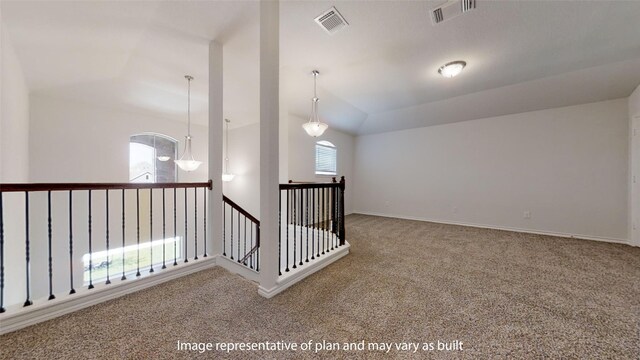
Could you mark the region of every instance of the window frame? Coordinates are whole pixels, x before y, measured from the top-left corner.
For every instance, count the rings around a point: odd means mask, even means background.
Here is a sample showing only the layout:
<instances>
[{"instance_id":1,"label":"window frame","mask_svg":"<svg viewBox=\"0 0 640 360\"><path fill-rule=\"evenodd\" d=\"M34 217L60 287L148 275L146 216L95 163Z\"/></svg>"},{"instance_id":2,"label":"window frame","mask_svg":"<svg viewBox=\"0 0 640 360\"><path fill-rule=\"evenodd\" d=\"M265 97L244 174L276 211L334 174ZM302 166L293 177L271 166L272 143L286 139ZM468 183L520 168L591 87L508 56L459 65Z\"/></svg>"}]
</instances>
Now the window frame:
<instances>
[{"instance_id":1,"label":"window frame","mask_svg":"<svg viewBox=\"0 0 640 360\"><path fill-rule=\"evenodd\" d=\"M149 183L158 183L158 170L157 162L159 161L157 158L157 148L154 140L150 143L143 142L139 141L131 141L136 137L148 136L154 138L161 138L169 141L173 143L174 153L170 156L173 158L167 161L173 162L173 174L174 182L179 182L179 173L177 165L173 160L177 159L178 153L179 141L172 137L164 134L151 132L142 132L129 135L129 158L130 160L131 155L131 145L132 143L149 146L154 152L154 167L153 171L154 179ZM129 178L129 182L132 182L131 175L131 163L129 159ZM171 183L166 181L162 183Z\"/></svg>"},{"instance_id":2,"label":"window frame","mask_svg":"<svg viewBox=\"0 0 640 360\"><path fill-rule=\"evenodd\" d=\"M338 150L336 145L328 141L324 140L319 141L315 142L314 151L314 173L316 177L323 177L321 178L329 177L333 177L337 176L338 172L338 155L337 150ZM318 147L329 149L334 152L334 160L335 170L334 172L322 171L318 172Z\"/></svg>"}]
</instances>

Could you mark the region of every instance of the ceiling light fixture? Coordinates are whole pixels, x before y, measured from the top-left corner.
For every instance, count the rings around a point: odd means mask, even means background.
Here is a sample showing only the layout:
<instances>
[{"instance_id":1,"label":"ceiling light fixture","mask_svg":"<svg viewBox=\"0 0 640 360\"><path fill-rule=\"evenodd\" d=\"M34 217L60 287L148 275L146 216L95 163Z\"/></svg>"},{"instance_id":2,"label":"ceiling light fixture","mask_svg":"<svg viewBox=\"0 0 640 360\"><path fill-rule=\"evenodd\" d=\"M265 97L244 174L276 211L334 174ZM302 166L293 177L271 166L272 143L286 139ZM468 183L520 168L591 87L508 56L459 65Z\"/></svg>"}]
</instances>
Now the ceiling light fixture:
<instances>
[{"instance_id":1,"label":"ceiling light fixture","mask_svg":"<svg viewBox=\"0 0 640 360\"><path fill-rule=\"evenodd\" d=\"M317 76L319 75L319 71L313 69L312 73L314 77L314 96L312 99L312 103L311 114L308 122L303 125L304 130L306 131L309 136L316 137L321 136L328 127L328 125L319 121L318 112L318 103L319 99L317 96Z\"/></svg>"},{"instance_id":2,"label":"ceiling light fixture","mask_svg":"<svg viewBox=\"0 0 640 360\"><path fill-rule=\"evenodd\" d=\"M166 162L166 161L170 160L171 157L166 155L160 155L156 157L158 158L157 159L162 162ZM158 151L158 149L156 145L156 135L153 135L153 147L155 152L157 153Z\"/></svg>"},{"instance_id":3,"label":"ceiling light fixture","mask_svg":"<svg viewBox=\"0 0 640 360\"><path fill-rule=\"evenodd\" d=\"M466 61L454 61L446 64L442 66L438 69L438 72L443 76L447 78L451 78L456 76L460 74L466 65Z\"/></svg>"},{"instance_id":4,"label":"ceiling light fixture","mask_svg":"<svg viewBox=\"0 0 640 360\"><path fill-rule=\"evenodd\" d=\"M225 152L224 167L224 171L222 175L222 181L226 182L230 182L234 179L235 175L229 171L229 164L228 166L229 160L229 153L228 149L229 143L228 129L230 121L229 119L225 119L226 127L226 133Z\"/></svg>"},{"instance_id":5,"label":"ceiling light fixture","mask_svg":"<svg viewBox=\"0 0 640 360\"><path fill-rule=\"evenodd\" d=\"M183 154L179 160L174 160L177 165L183 170L188 172L196 170L203 162L195 160L192 154L192 139L190 131L190 84L193 79L193 77L189 75L185 75L185 79L187 79L188 83L188 132L185 138L185 146Z\"/></svg>"}]
</instances>

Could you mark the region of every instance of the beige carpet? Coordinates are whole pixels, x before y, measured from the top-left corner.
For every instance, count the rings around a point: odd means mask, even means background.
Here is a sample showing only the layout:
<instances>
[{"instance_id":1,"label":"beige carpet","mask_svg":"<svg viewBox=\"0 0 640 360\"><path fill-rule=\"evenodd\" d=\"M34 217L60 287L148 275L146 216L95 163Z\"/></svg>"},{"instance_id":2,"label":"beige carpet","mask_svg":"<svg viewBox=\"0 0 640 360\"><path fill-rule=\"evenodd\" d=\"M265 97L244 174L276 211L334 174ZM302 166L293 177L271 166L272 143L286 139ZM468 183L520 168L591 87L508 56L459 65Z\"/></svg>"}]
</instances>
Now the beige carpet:
<instances>
[{"instance_id":1,"label":"beige carpet","mask_svg":"<svg viewBox=\"0 0 640 360\"><path fill-rule=\"evenodd\" d=\"M415 353L393 350L386 354L373 351L324 351L315 356L325 358L355 357L364 358L581 358L640 359L640 249L621 245L358 215L347 218L348 238L352 246L351 254L271 300L260 298L255 285L219 268L215 268L0 337L1 359L26 358L222 358L313 358L313 352L235 352L228 355L213 351L202 353L176 350L178 342L250 342L283 340L289 342L327 341L334 342L412 342L463 341L463 351L419 351Z\"/></svg>"}]
</instances>

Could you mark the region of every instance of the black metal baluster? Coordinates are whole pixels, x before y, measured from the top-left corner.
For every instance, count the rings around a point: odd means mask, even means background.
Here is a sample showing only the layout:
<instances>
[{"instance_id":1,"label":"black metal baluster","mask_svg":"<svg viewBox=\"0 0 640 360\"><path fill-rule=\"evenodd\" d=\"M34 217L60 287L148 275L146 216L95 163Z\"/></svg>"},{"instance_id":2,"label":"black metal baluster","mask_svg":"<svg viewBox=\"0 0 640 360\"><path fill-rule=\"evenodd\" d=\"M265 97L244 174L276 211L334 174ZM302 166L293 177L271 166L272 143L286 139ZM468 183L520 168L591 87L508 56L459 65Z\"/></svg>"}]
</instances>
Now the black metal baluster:
<instances>
[{"instance_id":1,"label":"black metal baluster","mask_svg":"<svg viewBox=\"0 0 640 360\"><path fill-rule=\"evenodd\" d=\"M163 258L162 265L161 269L166 269L166 205L165 198L166 188L162 188L162 234Z\"/></svg>"},{"instance_id":2,"label":"black metal baluster","mask_svg":"<svg viewBox=\"0 0 640 360\"><path fill-rule=\"evenodd\" d=\"M340 208L339 204L340 200L339 187L335 189L336 202L335 200L336 212L335 210L336 215L335 244L335 248L338 249L339 245L339 233L341 217L340 216Z\"/></svg>"},{"instance_id":3,"label":"black metal baluster","mask_svg":"<svg viewBox=\"0 0 640 360\"><path fill-rule=\"evenodd\" d=\"M223 256L226 256L226 204L223 200Z\"/></svg>"},{"instance_id":4,"label":"black metal baluster","mask_svg":"<svg viewBox=\"0 0 640 360\"><path fill-rule=\"evenodd\" d=\"M88 289L93 289L94 287L92 280L93 261L92 242L92 190L88 190L88 231L89 265L89 284Z\"/></svg>"},{"instance_id":5,"label":"black metal baluster","mask_svg":"<svg viewBox=\"0 0 640 360\"><path fill-rule=\"evenodd\" d=\"M188 207L187 196L187 188L184 188L184 208L185 212L184 216L185 224L185 229L184 250L184 263L188 263L188 212L187 205Z\"/></svg>"},{"instance_id":6,"label":"black metal baluster","mask_svg":"<svg viewBox=\"0 0 640 360\"><path fill-rule=\"evenodd\" d=\"M292 201L293 207L293 233L294 237L293 244L293 269L297 269L296 254L296 245L297 241L296 224L297 226L296 217L296 210L297 204L296 202L297 198L296 189L293 189L293 203Z\"/></svg>"},{"instance_id":7,"label":"black metal baluster","mask_svg":"<svg viewBox=\"0 0 640 360\"><path fill-rule=\"evenodd\" d=\"M320 197L319 198L320 193L320 189L318 187L315 191L314 199L315 203L315 207L316 207L314 216L315 220L314 223L316 240L315 245L316 243L316 257L319 257L320 247L319 221Z\"/></svg>"},{"instance_id":8,"label":"black metal baluster","mask_svg":"<svg viewBox=\"0 0 640 360\"><path fill-rule=\"evenodd\" d=\"M176 196L177 191L175 187L173 189L173 214L174 236L173 243L174 257L174 261L173 266L177 266L178 265L177 260L177 194Z\"/></svg>"},{"instance_id":9,"label":"black metal baluster","mask_svg":"<svg viewBox=\"0 0 640 360\"><path fill-rule=\"evenodd\" d=\"M247 255L248 251L247 250L247 239L246 235L247 231L247 218L248 217L244 216L244 232L243 236L244 240L244 247L243 258Z\"/></svg>"},{"instance_id":10,"label":"black metal baluster","mask_svg":"<svg viewBox=\"0 0 640 360\"><path fill-rule=\"evenodd\" d=\"M140 277L141 276L140 269L140 224L139 203L139 189L136 189L136 214L137 236L137 270L136 277Z\"/></svg>"},{"instance_id":11,"label":"black metal baluster","mask_svg":"<svg viewBox=\"0 0 640 360\"><path fill-rule=\"evenodd\" d=\"M298 203L299 207L299 217L298 224L300 232L300 243L299 247L300 251L299 264L297 265L303 265L303 231L302 227L303 215L303 201L304 203L303 189L300 189L300 198Z\"/></svg>"},{"instance_id":12,"label":"black metal baluster","mask_svg":"<svg viewBox=\"0 0 640 360\"><path fill-rule=\"evenodd\" d=\"M230 257L232 260L234 259L233 254L233 211L234 211L233 207L230 206Z\"/></svg>"},{"instance_id":13,"label":"black metal baluster","mask_svg":"<svg viewBox=\"0 0 640 360\"><path fill-rule=\"evenodd\" d=\"M53 293L53 268L52 261L53 263L52 252L52 229L51 206L51 191L48 191L47 195L48 207L48 264L49 286L49 296L48 300L56 299Z\"/></svg>"},{"instance_id":14,"label":"black metal baluster","mask_svg":"<svg viewBox=\"0 0 640 360\"><path fill-rule=\"evenodd\" d=\"M306 237L306 261L304 262L309 262L309 189L306 189L305 192L306 199L305 206L305 212L306 212L305 216L307 236Z\"/></svg>"},{"instance_id":15,"label":"black metal baluster","mask_svg":"<svg viewBox=\"0 0 640 360\"><path fill-rule=\"evenodd\" d=\"M253 237L253 228L254 226L253 221L250 226L250 251L252 251L254 246L252 245L254 244ZM250 256L249 262L250 264L250 268L253 269L254 261L254 254L253 252Z\"/></svg>"},{"instance_id":16,"label":"black metal baluster","mask_svg":"<svg viewBox=\"0 0 640 360\"><path fill-rule=\"evenodd\" d=\"M122 281L126 280L125 269L125 244L126 240L125 225L125 189L122 189L121 195L122 199L122 225L121 223L122 231L122 254L121 252L122 260L122 275L121 279Z\"/></svg>"},{"instance_id":17,"label":"black metal baluster","mask_svg":"<svg viewBox=\"0 0 640 360\"><path fill-rule=\"evenodd\" d=\"M256 271L259 271L259 263L260 255L260 251L259 246L256 252Z\"/></svg>"},{"instance_id":18,"label":"black metal baluster","mask_svg":"<svg viewBox=\"0 0 640 360\"><path fill-rule=\"evenodd\" d=\"M204 248L204 252L203 257L207 257L208 256L207 251L207 202L207 188L203 188L203 203L204 201L203 207L204 205L203 212L203 224Z\"/></svg>"},{"instance_id":19,"label":"black metal baluster","mask_svg":"<svg viewBox=\"0 0 640 360\"><path fill-rule=\"evenodd\" d=\"M324 246L326 242L327 228L327 206L326 208L327 197L323 187L322 189L322 255L324 255Z\"/></svg>"},{"instance_id":20,"label":"black metal baluster","mask_svg":"<svg viewBox=\"0 0 640 360\"><path fill-rule=\"evenodd\" d=\"M340 187L337 192L338 194L338 237L336 245L336 248L340 247L342 244L341 236L342 228L344 225L344 214L342 211L342 203L344 200L342 197L342 180L340 180Z\"/></svg>"},{"instance_id":21,"label":"black metal baluster","mask_svg":"<svg viewBox=\"0 0 640 360\"><path fill-rule=\"evenodd\" d=\"M239 263L241 259L240 246L241 226L240 215L241 215L239 211L238 210L237 225L238 223L237 238L237 260Z\"/></svg>"},{"instance_id":22,"label":"black metal baluster","mask_svg":"<svg viewBox=\"0 0 640 360\"><path fill-rule=\"evenodd\" d=\"M26 236L25 240L26 278L26 294L27 298L24 304L25 307L34 304L31 300L30 281L30 251L29 214L29 193L25 191L25 224Z\"/></svg>"},{"instance_id":23,"label":"black metal baluster","mask_svg":"<svg viewBox=\"0 0 640 360\"><path fill-rule=\"evenodd\" d=\"M150 268L149 273L153 273L154 272L153 265L153 215L153 189L149 188L149 198L150 204L149 209L149 213L150 229L149 227L150 235L150 240L149 244L150 252Z\"/></svg>"},{"instance_id":24,"label":"black metal baluster","mask_svg":"<svg viewBox=\"0 0 640 360\"><path fill-rule=\"evenodd\" d=\"M304 215L303 208L304 198L303 193L303 189L300 189L299 210L299 217L298 224L300 232L300 241L299 250L300 248L299 266L303 265L303 228L302 230L303 216Z\"/></svg>"},{"instance_id":25,"label":"black metal baluster","mask_svg":"<svg viewBox=\"0 0 640 360\"><path fill-rule=\"evenodd\" d=\"M109 189L105 190L106 212L106 248L107 260L106 258L107 263L106 274L107 278L105 284L111 284L110 277L110 260L109 251L110 247L109 238Z\"/></svg>"},{"instance_id":26,"label":"black metal baluster","mask_svg":"<svg viewBox=\"0 0 640 360\"><path fill-rule=\"evenodd\" d=\"M291 203L290 198L290 190L288 189L286 190L287 196L287 213L286 230L285 228L286 236L286 246L285 250L286 254L286 267L285 272L289 272L289 234L290 216L291 206L290 208Z\"/></svg>"},{"instance_id":27,"label":"black metal baluster","mask_svg":"<svg viewBox=\"0 0 640 360\"><path fill-rule=\"evenodd\" d=\"M69 253L70 285L70 294L74 294L76 292L74 288L73 271L73 227L72 204L72 192L73 191L69 190Z\"/></svg>"},{"instance_id":28,"label":"black metal baluster","mask_svg":"<svg viewBox=\"0 0 640 360\"><path fill-rule=\"evenodd\" d=\"M316 231L315 226L316 228L315 221L315 205L316 189L312 187L311 192L312 197L311 206L311 210L312 214L311 219L312 231L311 252L311 260L315 260L315 244L314 246L315 240L315 233Z\"/></svg>"},{"instance_id":29,"label":"black metal baluster","mask_svg":"<svg viewBox=\"0 0 640 360\"><path fill-rule=\"evenodd\" d=\"M3 207L3 203L2 192L0 192L0 313L4 313L6 311L4 307L4 226Z\"/></svg>"},{"instance_id":30,"label":"black metal baluster","mask_svg":"<svg viewBox=\"0 0 640 360\"><path fill-rule=\"evenodd\" d=\"M278 224L279 228L278 245L278 272L280 277L282 275L281 270L281 256L282 258L281 249L282 228L281 226L281 215L282 207L281 209L282 195L281 197L282 192L283 191L279 190L279 203Z\"/></svg>"},{"instance_id":31,"label":"black metal baluster","mask_svg":"<svg viewBox=\"0 0 640 360\"><path fill-rule=\"evenodd\" d=\"M198 241L197 237L198 233L197 231L198 227L197 214L197 189L198 188L194 187L194 237L195 243L194 241L195 251L194 260L198 260Z\"/></svg>"},{"instance_id":32,"label":"black metal baluster","mask_svg":"<svg viewBox=\"0 0 640 360\"><path fill-rule=\"evenodd\" d=\"M259 262L260 254L259 256L260 242L260 228L259 223L255 223L256 231L256 240L255 244L256 248L255 257L255 270L259 272Z\"/></svg>"},{"instance_id":33,"label":"black metal baluster","mask_svg":"<svg viewBox=\"0 0 640 360\"><path fill-rule=\"evenodd\" d=\"M335 238L335 212L336 208L335 197L335 187L332 187L330 192L331 196L331 246L330 250L334 250Z\"/></svg>"}]
</instances>

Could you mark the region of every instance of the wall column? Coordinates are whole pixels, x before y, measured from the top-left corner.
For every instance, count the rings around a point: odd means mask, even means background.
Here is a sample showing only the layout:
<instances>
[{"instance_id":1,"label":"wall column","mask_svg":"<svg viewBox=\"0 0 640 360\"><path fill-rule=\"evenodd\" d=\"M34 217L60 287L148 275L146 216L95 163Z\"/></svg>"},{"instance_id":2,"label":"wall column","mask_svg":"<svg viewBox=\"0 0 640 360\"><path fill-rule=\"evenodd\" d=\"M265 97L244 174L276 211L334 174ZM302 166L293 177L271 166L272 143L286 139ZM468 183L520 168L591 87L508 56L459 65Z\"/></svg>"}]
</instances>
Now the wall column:
<instances>
[{"instance_id":1,"label":"wall column","mask_svg":"<svg viewBox=\"0 0 640 360\"><path fill-rule=\"evenodd\" d=\"M260 258L261 262L259 294L266 297L271 297L276 286L278 275L278 206L279 184L279 1L260 1L260 165L260 199L261 231Z\"/></svg>"},{"instance_id":2,"label":"wall column","mask_svg":"<svg viewBox=\"0 0 640 360\"><path fill-rule=\"evenodd\" d=\"M223 52L222 45L212 40L209 45L209 83L208 136L209 140L208 157L209 177L212 181L213 186L208 201L209 224L208 239L211 250L210 256L218 255L222 253L222 228L223 224L222 201L222 183L221 179L223 158L223 81Z\"/></svg>"}]
</instances>

